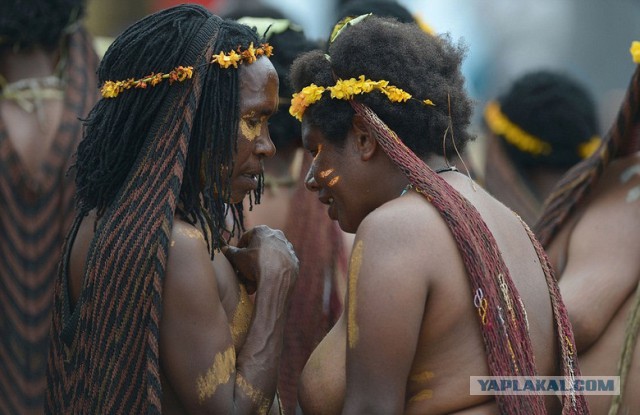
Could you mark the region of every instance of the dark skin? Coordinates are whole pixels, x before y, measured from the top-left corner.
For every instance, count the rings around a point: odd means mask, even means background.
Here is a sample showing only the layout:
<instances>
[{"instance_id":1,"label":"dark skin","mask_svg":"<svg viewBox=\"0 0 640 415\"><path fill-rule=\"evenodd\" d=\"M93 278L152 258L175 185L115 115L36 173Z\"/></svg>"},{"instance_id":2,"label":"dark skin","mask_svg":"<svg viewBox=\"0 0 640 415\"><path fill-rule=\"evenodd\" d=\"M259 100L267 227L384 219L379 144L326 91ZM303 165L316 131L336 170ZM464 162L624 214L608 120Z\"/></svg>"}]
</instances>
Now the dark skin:
<instances>
[{"instance_id":1,"label":"dark skin","mask_svg":"<svg viewBox=\"0 0 640 415\"><path fill-rule=\"evenodd\" d=\"M236 247L225 248L223 256L218 250L212 262L201 232L177 216L174 222L163 290L163 307L160 325L160 359L163 394L163 414L255 414L278 413L278 406L275 402L278 363L282 347L282 339L288 301L297 275L298 263L291 246L281 232L263 226L254 228L242 236ZM275 70L267 58L261 58L250 65L243 65L239 68L241 121L252 128L241 128L231 181L231 202L239 202L258 185L254 175L261 173L263 158L274 155L275 149L269 137L266 120L276 109L278 97L278 80ZM83 220L71 252L70 275L72 300L76 301L81 290L84 265L92 237L95 218L93 214ZM255 287L255 303L250 300L243 282L249 280Z\"/></svg>"},{"instance_id":2,"label":"dark skin","mask_svg":"<svg viewBox=\"0 0 640 415\"><path fill-rule=\"evenodd\" d=\"M40 122L35 111L30 113L21 108L15 101L1 99L0 104L0 117L7 130L9 139L14 149L20 158L26 171L33 179L38 180L43 178L43 162L48 155L60 123L64 104L62 99L56 100L43 100L42 105L42 114L45 122ZM53 75L59 58L58 51L51 51L36 47L26 50L15 51L10 47L0 48L0 72L7 82L11 83L28 78L38 78Z\"/></svg>"},{"instance_id":3,"label":"dark skin","mask_svg":"<svg viewBox=\"0 0 640 415\"><path fill-rule=\"evenodd\" d=\"M548 248L549 257L559 279L559 286L573 326L582 374L586 376L617 376L617 365L621 351L629 313L635 301L635 295L640 279L640 262L637 257L640 244L640 199L634 199L634 191L640 191L640 152L613 162L606 169L598 183L567 221ZM636 343L621 412L635 413L640 406L640 396L636 393L640 388L640 343ZM607 414L612 396L586 395L592 414Z\"/></svg>"},{"instance_id":4,"label":"dark skin","mask_svg":"<svg viewBox=\"0 0 640 415\"><path fill-rule=\"evenodd\" d=\"M489 396L469 396L469 375L488 375L485 351L468 277L451 233L436 209L414 190L400 196L408 181L380 148L366 123L356 115L343 148L336 147L327 141L320 131L303 121L303 144L315 159L306 178L309 190L317 192L321 202L329 205L328 213L346 232L356 232L350 263L348 288L343 315L310 357L302 376L299 399L305 414L472 414L493 414L497 412L495 401ZM463 174L445 171L441 176L476 207L494 235L527 310L533 349L539 373L543 375L557 374L555 336L548 290L538 258L527 234L517 217ZM433 169L445 167L444 158L430 155L425 162ZM550 396L545 402L550 413L557 413L558 399Z\"/></svg>"}]
</instances>

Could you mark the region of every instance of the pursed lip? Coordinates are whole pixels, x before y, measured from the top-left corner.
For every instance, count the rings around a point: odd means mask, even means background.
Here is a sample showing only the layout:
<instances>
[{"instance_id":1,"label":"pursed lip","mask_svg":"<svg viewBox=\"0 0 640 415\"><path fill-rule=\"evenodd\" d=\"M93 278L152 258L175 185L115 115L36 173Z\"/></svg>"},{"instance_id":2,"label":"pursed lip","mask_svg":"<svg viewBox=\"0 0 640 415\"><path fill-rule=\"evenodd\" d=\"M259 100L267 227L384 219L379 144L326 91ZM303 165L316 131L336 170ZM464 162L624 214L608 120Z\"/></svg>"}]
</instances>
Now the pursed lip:
<instances>
[{"instance_id":1,"label":"pursed lip","mask_svg":"<svg viewBox=\"0 0 640 415\"><path fill-rule=\"evenodd\" d=\"M319 196L319 198L318 198L321 203L326 205L330 205L334 202L334 198L328 195L322 195L324 196Z\"/></svg>"},{"instance_id":2,"label":"pursed lip","mask_svg":"<svg viewBox=\"0 0 640 415\"><path fill-rule=\"evenodd\" d=\"M337 215L336 206L334 203L334 199L332 196L328 195L321 195L323 196L319 196L319 201L323 204L328 206L327 213L330 219L333 220L337 220Z\"/></svg>"},{"instance_id":3,"label":"pursed lip","mask_svg":"<svg viewBox=\"0 0 640 415\"><path fill-rule=\"evenodd\" d=\"M262 167L252 167L242 174L243 177L245 177L257 180L259 176L263 173L263 171Z\"/></svg>"},{"instance_id":4,"label":"pursed lip","mask_svg":"<svg viewBox=\"0 0 640 415\"><path fill-rule=\"evenodd\" d=\"M249 189L254 190L258 188L259 178L262 173L262 169L251 169L238 176L244 183L243 187L247 186L244 191L249 191Z\"/></svg>"}]
</instances>

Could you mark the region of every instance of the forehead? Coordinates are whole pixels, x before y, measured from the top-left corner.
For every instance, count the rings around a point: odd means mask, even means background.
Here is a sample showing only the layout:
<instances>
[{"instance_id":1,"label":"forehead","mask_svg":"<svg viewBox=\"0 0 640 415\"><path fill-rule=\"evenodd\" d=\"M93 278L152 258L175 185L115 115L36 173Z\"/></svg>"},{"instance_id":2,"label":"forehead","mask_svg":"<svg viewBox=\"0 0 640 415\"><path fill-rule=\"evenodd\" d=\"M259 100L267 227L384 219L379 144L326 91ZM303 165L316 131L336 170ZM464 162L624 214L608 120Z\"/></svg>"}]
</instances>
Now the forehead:
<instances>
[{"instance_id":1,"label":"forehead","mask_svg":"<svg viewBox=\"0 0 640 415\"><path fill-rule=\"evenodd\" d=\"M325 138L323 134L319 128L311 125L309 122L303 119L301 127L302 138L303 146L308 149L310 149L324 142Z\"/></svg>"},{"instance_id":2,"label":"forehead","mask_svg":"<svg viewBox=\"0 0 640 415\"><path fill-rule=\"evenodd\" d=\"M245 112L253 110L260 113L269 112L273 112L277 104L279 83L277 73L269 59L265 57L260 57L254 63L247 65L241 65L239 70L240 96L240 103L241 111Z\"/></svg>"}]
</instances>

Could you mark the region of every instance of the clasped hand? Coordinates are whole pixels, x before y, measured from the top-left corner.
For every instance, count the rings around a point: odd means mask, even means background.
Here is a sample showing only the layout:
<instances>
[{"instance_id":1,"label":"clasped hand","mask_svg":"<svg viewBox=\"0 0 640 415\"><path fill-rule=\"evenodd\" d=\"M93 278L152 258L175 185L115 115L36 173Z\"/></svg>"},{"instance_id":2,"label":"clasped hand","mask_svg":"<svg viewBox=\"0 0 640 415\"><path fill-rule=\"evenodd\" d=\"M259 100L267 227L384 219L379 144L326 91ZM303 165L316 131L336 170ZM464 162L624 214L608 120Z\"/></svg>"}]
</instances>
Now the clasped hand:
<instances>
[{"instance_id":1,"label":"clasped hand","mask_svg":"<svg viewBox=\"0 0 640 415\"><path fill-rule=\"evenodd\" d=\"M259 225L244 233L238 242L237 246L226 246L222 251L235 270L241 282L246 285L247 290L250 294L260 289L261 285L288 285L286 289L291 290L297 277L299 268L299 262L292 245L280 230L272 229L264 225Z\"/></svg>"}]
</instances>

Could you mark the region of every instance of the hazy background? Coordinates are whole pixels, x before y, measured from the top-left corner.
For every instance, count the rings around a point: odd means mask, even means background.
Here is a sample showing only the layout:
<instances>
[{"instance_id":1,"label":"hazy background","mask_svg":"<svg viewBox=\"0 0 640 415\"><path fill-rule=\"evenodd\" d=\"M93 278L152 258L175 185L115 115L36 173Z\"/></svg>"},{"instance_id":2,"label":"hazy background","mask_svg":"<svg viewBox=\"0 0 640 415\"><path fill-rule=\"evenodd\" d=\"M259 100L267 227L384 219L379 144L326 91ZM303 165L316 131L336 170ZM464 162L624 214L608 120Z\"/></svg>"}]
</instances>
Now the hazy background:
<instances>
[{"instance_id":1,"label":"hazy background","mask_svg":"<svg viewBox=\"0 0 640 415\"><path fill-rule=\"evenodd\" d=\"M400 0L409 10L418 15L438 32L449 32L454 39L461 39L468 46L468 55L463 68L469 92L477 102L475 121L478 121L485 102L500 93L510 81L524 72L540 68L560 69L576 77L590 89L597 101L603 132L608 128L617 110L634 68L629 52L631 40L640 40L640 0ZM89 0L87 23L93 35L113 37L129 25L150 12L184 2L169 0ZM307 34L313 38L325 38L334 24L336 9L341 0L262 0L275 7L304 27ZM202 0L191 2L201 4L220 14L242 3L255 2L257 0Z\"/></svg>"}]
</instances>

